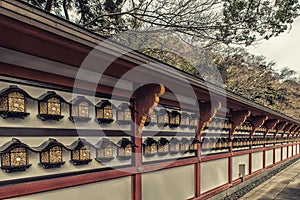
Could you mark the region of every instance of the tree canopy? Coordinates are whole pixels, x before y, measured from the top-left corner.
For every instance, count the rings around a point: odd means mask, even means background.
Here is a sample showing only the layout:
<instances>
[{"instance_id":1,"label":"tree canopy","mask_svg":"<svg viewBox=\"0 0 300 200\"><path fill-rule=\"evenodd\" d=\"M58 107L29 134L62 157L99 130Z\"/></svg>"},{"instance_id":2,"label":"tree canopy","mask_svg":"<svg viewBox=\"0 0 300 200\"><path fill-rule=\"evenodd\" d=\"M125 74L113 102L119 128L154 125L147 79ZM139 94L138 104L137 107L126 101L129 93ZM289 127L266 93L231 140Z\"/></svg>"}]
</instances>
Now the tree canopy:
<instances>
[{"instance_id":1,"label":"tree canopy","mask_svg":"<svg viewBox=\"0 0 300 200\"><path fill-rule=\"evenodd\" d=\"M80 26L99 33L105 36L110 36L123 31L132 30L140 32L159 31L164 32L184 34L198 40L204 40L212 43L221 42L227 44L239 44L250 45L255 41L263 38L268 39L281 33L288 29L293 21L299 14L300 6L298 0L21 0L28 2L45 10L80 25Z\"/></svg>"}]
</instances>

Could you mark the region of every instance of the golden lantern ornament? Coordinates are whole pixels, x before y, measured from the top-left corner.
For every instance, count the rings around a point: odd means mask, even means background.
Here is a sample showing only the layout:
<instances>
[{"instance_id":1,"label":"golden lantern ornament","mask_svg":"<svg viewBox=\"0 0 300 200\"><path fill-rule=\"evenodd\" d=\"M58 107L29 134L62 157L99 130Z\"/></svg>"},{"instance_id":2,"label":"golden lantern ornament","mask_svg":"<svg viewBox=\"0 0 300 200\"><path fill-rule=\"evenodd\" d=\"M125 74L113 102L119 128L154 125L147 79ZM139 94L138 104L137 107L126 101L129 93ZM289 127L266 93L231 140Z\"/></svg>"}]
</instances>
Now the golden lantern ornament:
<instances>
[{"instance_id":1,"label":"golden lantern ornament","mask_svg":"<svg viewBox=\"0 0 300 200\"><path fill-rule=\"evenodd\" d=\"M152 138L147 138L143 143L143 155L146 157L152 157L156 155L157 154L158 146L158 142Z\"/></svg>"},{"instance_id":2,"label":"golden lantern ornament","mask_svg":"<svg viewBox=\"0 0 300 200\"><path fill-rule=\"evenodd\" d=\"M181 122L181 115L180 113L176 111L171 111L173 112L169 112L169 126L170 128L174 128L179 127L179 126Z\"/></svg>"},{"instance_id":3,"label":"golden lantern ornament","mask_svg":"<svg viewBox=\"0 0 300 200\"><path fill-rule=\"evenodd\" d=\"M89 101L89 100L82 96L79 96L77 97L71 101L70 112L70 116L69 118L73 123L78 122L88 123L91 119L91 107L95 106Z\"/></svg>"},{"instance_id":4,"label":"golden lantern ornament","mask_svg":"<svg viewBox=\"0 0 300 200\"><path fill-rule=\"evenodd\" d=\"M4 118L4 119L9 118L18 118L23 119L29 115L31 113L26 112L27 108L27 100L28 98L33 99L32 97L23 90L18 87L14 85L11 85L11 86L0 91L0 116Z\"/></svg>"},{"instance_id":5,"label":"golden lantern ornament","mask_svg":"<svg viewBox=\"0 0 300 200\"><path fill-rule=\"evenodd\" d=\"M198 151L198 144L202 143L196 138L192 138L190 141L189 152L194 153Z\"/></svg>"},{"instance_id":6,"label":"golden lantern ornament","mask_svg":"<svg viewBox=\"0 0 300 200\"><path fill-rule=\"evenodd\" d=\"M157 112L157 125L160 127L165 127L169 125L169 116L168 112L164 109L161 109L161 110Z\"/></svg>"},{"instance_id":7,"label":"golden lantern ornament","mask_svg":"<svg viewBox=\"0 0 300 200\"><path fill-rule=\"evenodd\" d=\"M95 160L101 163L102 162L108 162L114 159L115 157L115 152L117 147L115 143L114 143L110 140L106 138L103 138L95 145L96 149L96 156Z\"/></svg>"},{"instance_id":8,"label":"golden lantern ornament","mask_svg":"<svg viewBox=\"0 0 300 200\"><path fill-rule=\"evenodd\" d=\"M117 154L117 158L120 160L128 160L132 158L133 151L136 146L133 142L126 138L123 138L117 143L118 147Z\"/></svg>"},{"instance_id":9,"label":"golden lantern ornament","mask_svg":"<svg viewBox=\"0 0 300 200\"><path fill-rule=\"evenodd\" d=\"M85 165L91 162L92 161L91 156L91 149L95 147L89 142L82 138L78 138L78 140L77 140L71 144L68 148L71 152L71 158L70 162L75 165Z\"/></svg>"},{"instance_id":10,"label":"golden lantern ornament","mask_svg":"<svg viewBox=\"0 0 300 200\"><path fill-rule=\"evenodd\" d=\"M154 111L149 115L147 115L147 119L146 120L144 126L152 126L156 124L157 124L157 112L156 110L152 110Z\"/></svg>"},{"instance_id":11,"label":"golden lantern ornament","mask_svg":"<svg viewBox=\"0 0 300 200\"><path fill-rule=\"evenodd\" d=\"M32 165L30 164L29 163L29 154L28 150L36 152L35 151L35 150L31 148L27 145L23 143L19 140L15 138L12 139L12 140L6 143L1 147L0 146L1 169L8 173L13 172L21 171L25 171Z\"/></svg>"},{"instance_id":12,"label":"golden lantern ornament","mask_svg":"<svg viewBox=\"0 0 300 200\"><path fill-rule=\"evenodd\" d=\"M169 147L170 145L169 153L172 154L176 154L180 152L180 142L177 138L173 138L170 140Z\"/></svg>"},{"instance_id":13,"label":"golden lantern ornament","mask_svg":"<svg viewBox=\"0 0 300 200\"><path fill-rule=\"evenodd\" d=\"M198 127L199 122L199 118L196 114L192 114L191 116L190 114L190 122L189 127L190 129L194 129Z\"/></svg>"},{"instance_id":14,"label":"golden lantern ornament","mask_svg":"<svg viewBox=\"0 0 300 200\"><path fill-rule=\"evenodd\" d=\"M100 124L108 124L113 122L114 121L113 114L113 105L107 100L102 100L102 101L98 103L95 107L96 121Z\"/></svg>"},{"instance_id":15,"label":"golden lantern ornament","mask_svg":"<svg viewBox=\"0 0 300 200\"><path fill-rule=\"evenodd\" d=\"M39 114L36 116L43 121L49 120L52 121L58 121L64 117L65 116L61 115L61 106L62 102L65 103L67 103L63 98L52 91L48 91L48 92L42 95L38 98L38 110Z\"/></svg>"},{"instance_id":16,"label":"golden lantern ornament","mask_svg":"<svg viewBox=\"0 0 300 200\"><path fill-rule=\"evenodd\" d=\"M169 140L168 140L165 138L160 138L158 141L158 148L157 153L160 157L161 156L165 155L169 153Z\"/></svg>"},{"instance_id":17,"label":"golden lantern ornament","mask_svg":"<svg viewBox=\"0 0 300 200\"><path fill-rule=\"evenodd\" d=\"M63 144L52 138L49 138L49 139L38 147L36 148L40 153L40 161L39 165L43 167L44 169L53 168L58 168L66 162L64 161L63 160L63 148L67 149Z\"/></svg>"},{"instance_id":18,"label":"golden lantern ornament","mask_svg":"<svg viewBox=\"0 0 300 200\"><path fill-rule=\"evenodd\" d=\"M184 154L188 152L189 152L190 145L190 141L186 138L182 138L180 141L181 145L180 143L180 153Z\"/></svg>"},{"instance_id":19,"label":"golden lantern ornament","mask_svg":"<svg viewBox=\"0 0 300 200\"><path fill-rule=\"evenodd\" d=\"M190 115L186 113L182 113L181 116L181 120L180 127L182 128L186 128L190 126Z\"/></svg>"},{"instance_id":20,"label":"golden lantern ornament","mask_svg":"<svg viewBox=\"0 0 300 200\"><path fill-rule=\"evenodd\" d=\"M121 125L130 125L132 121L132 114L130 106L126 103L123 103L119 105L117 109L116 116L117 114L117 123Z\"/></svg>"}]
</instances>

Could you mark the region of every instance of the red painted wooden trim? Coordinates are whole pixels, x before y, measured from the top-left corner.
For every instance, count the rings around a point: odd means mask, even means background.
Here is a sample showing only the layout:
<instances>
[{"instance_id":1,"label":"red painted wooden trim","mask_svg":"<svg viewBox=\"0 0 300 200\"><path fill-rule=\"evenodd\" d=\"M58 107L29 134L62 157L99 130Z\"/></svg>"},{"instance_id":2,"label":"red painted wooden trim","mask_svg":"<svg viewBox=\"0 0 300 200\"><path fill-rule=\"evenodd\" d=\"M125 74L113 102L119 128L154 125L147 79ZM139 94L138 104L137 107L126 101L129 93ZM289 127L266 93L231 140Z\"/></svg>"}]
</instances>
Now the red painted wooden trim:
<instances>
[{"instance_id":1,"label":"red painted wooden trim","mask_svg":"<svg viewBox=\"0 0 300 200\"><path fill-rule=\"evenodd\" d=\"M134 129L133 127L134 133L134 142L137 147L135 148L135 152L134 156L136 172L137 171L139 172L142 165L142 140L141 133L139 133L139 125L137 125L137 121L138 113L134 113L134 125L133 123ZM142 178L141 174L136 174L131 178L133 179L132 184L133 182L132 189L133 187L132 194L132 200L141 200L142 198ZM137 109L136 104L134 101L134 109Z\"/></svg>"},{"instance_id":2,"label":"red painted wooden trim","mask_svg":"<svg viewBox=\"0 0 300 200\"><path fill-rule=\"evenodd\" d=\"M252 153L247 154L249 155L249 159L248 157L249 161L249 167L248 165L249 169L249 174L252 174Z\"/></svg>"},{"instance_id":3,"label":"red painted wooden trim","mask_svg":"<svg viewBox=\"0 0 300 200\"><path fill-rule=\"evenodd\" d=\"M0 199L9 198L25 195L59 189L87 184L97 182L118 178L129 176L135 173L135 168L125 168L127 169L98 172L87 174L73 176L69 177L59 178L48 180L39 181L21 184L9 185L0 187Z\"/></svg>"},{"instance_id":4,"label":"red painted wooden trim","mask_svg":"<svg viewBox=\"0 0 300 200\"><path fill-rule=\"evenodd\" d=\"M223 154L218 154L205 156L201 158L201 162L206 162L208 161L220 159L230 157L231 154L229 153L221 153Z\"/></svg>"}]
</instances>

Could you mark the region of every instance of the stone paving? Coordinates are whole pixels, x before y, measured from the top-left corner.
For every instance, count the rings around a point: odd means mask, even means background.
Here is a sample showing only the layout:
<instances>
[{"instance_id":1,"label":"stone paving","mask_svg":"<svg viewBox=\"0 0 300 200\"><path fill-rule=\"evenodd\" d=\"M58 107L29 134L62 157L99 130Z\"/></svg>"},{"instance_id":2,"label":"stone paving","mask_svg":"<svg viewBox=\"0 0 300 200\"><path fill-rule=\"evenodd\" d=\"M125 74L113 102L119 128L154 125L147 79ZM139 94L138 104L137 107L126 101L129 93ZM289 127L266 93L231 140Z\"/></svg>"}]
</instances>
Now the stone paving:
<instances>
[{"instance_id":1,"label":"stone paving","mask_svg":"<svg viewBox=\"0 0 300 200\"><path fill-rule=\"evenodd\" d=\"M252 190L248 193L241 197L240 200L272 200L270 199L279 200L285 200L289 199L294 200L300 200L300 160L299 160L293 164L286 169L280 172Z\"/></svg>"}]
</instances>

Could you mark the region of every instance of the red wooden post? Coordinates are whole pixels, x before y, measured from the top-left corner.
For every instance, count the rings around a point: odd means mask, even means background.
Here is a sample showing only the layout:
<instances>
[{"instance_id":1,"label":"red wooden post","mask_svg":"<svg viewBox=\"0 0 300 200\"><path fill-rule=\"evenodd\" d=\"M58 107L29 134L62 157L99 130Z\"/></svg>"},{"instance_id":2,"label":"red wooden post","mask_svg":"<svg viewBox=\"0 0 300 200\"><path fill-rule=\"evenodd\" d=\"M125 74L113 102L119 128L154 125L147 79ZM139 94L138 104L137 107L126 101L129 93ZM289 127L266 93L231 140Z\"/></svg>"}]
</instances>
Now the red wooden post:
<instances>
[{"instance_id":1,"label":"red wooden post","mask_svg":"<svg viewBox=\"0 0 300 200\"><path fill-rule=\"evenodd\" d=\"M160 96L162 96L165 92L165 87L160 84L148 84L139 88L134 92L133 97L135 97L134 106L133 104L134 110L134 123L133 127L134 133L134 142L137 147L135 149L135 168L137 173L132 176L132 200L142 200L142 174L143 169L142 162L142 132L147 116L153 112L153 110L157 105L159 101Z\"/></svg>"}]
</instances>

